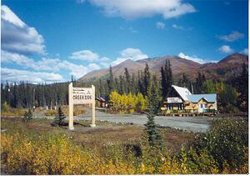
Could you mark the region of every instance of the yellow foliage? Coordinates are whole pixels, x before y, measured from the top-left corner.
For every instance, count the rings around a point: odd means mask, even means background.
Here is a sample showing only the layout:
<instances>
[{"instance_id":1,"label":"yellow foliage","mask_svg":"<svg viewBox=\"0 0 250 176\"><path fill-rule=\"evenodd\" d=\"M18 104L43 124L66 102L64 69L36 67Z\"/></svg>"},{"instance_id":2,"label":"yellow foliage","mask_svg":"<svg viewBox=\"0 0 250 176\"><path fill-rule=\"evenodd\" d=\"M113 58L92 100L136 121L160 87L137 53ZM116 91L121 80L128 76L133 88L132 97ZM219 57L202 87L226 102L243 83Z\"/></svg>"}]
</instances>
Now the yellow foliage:
<instances>
[{"instance_id":1,"label":"yellow foliage","mask_svg":"<svg viewBox=\"0 0 250 176\"><path fill-rule=\"evenodd\" d=\"M12 116L16 117L23 116L24 116L24 115L26 111L26 109L22 108L12 108L5 102L3 105L1 113L1 116L9 117Z\"/></svg>"},{"instance_id":2,"label":"yellow foliage","mask_svg":"<svg viewBox=\"0 0 250 176\"><path fill-rule=\"evenodd\" d=\"M103 154L95 152L91 150L87 150L72 142L66 134L50 134L48 133L36 135L31 135L20 130L14 132L1 134L1 150L2 162L5 166L4 171L9 174L27 174L38 175L57 174L70 175L97 174L102 175L111 174L115 175L120 174L205 174L218 174L219 171L213 159L208 155L206 151L201 151L198 155L192 148L186 151L183 147L178 155L169 154L168 151L155 151L151 148L144 146L142 148L143 155L137 159L131 152L124 154L124 149L119 146L114 146L106 149ZM222 173L248 173L248 161L247 163L248 154L246 149L246 162L237 170L232 171L225 163L225 169Z\"/></svg>"},{"instance_id":3,"label":"yellow foliage","mask_svg":"<svg viewBox=\"0 0 250 176\"><path fill-rule=\"evenodd\" d=\"M135 94L129 93L128 95L124 94L120 94L116 91L112 91L110 95L110 100L112 103L112 105L111 110L115 112L124 113L124 112L128 113L132 113L136 111L137 112L141 112L145 110L147 106L147 102L146 100L141 93Z\"/></svg>"}]
</instances>

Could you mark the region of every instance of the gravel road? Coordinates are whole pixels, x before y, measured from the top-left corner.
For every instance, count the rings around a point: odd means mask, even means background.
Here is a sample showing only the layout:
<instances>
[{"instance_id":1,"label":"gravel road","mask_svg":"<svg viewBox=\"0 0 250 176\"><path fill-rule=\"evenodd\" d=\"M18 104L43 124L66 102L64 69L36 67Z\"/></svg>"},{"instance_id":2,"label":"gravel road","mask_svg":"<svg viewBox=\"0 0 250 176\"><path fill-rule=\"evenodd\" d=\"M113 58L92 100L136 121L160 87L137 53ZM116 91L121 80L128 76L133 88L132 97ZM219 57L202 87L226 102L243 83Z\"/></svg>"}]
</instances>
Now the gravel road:
<instances>
[{"instance_id":1,"label":"gravel road","mask_svg":"<svg viewBox=\"0 0 250 176\"><path fill-rule=\"evenodd\" d=\"M155 119L155 123L160 126L165 127L169 127L173 128L178 129L195 132L206 132L209 128L211 120L209 117L172 117L160 116L156 116ZM103 121L105 121L117 123L130 123L138 125L143 125L147 122L147 118L146 115L132 115L128 114L124 115L116 114L110 114L96 110L96 120ZM75 120L90 120L91 118L91 112L89 108L86 113L80 116L74 117Z\"/></svg>"}]
</instances>

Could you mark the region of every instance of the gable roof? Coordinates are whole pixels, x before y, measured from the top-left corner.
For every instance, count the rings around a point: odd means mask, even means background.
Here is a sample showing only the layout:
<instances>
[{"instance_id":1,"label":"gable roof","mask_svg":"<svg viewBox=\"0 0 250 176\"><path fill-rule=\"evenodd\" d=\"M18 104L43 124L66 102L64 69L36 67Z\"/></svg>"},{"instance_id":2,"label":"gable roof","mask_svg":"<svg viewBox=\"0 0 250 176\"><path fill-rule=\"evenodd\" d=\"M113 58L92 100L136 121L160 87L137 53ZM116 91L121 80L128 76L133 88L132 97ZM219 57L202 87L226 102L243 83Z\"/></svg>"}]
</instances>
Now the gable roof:
<instances>
[{"instance_id":1,"label":"gable roof","mask_svg":"<svg viewBox=\"0 0 250 176\"><path fill-rule=\"evenodd\" d=\"M202 98L206 100L208 102L216 102L216 94L191 94L193 95L188 95L187 97L189 101L193 102L197 102L201 100Z\"/></svg>"},{"instance_id":2,"label":"gable roof","mask_svg":"<svg viewBox=\"0 0 250 176\"><path fill-rule=\"evenodd\" d=\"M186 88L173 85L172 86L181 97L184 101L188 101L189 100L188 97L190 95L192 95L190 91Z\"/></svg>"}]
</instances>

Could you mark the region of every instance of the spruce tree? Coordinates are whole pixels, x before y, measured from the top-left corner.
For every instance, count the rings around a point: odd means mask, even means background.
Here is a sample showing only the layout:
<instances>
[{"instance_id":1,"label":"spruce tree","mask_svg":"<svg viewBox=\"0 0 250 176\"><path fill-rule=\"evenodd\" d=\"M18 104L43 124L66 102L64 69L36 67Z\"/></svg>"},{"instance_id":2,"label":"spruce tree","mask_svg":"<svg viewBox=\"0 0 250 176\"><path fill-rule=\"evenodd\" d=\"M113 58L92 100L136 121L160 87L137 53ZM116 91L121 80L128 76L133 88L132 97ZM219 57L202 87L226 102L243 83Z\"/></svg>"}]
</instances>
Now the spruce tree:
<instances>
[{"instance_id":1,"label":"spruce tree","mask_svg":"<svg viewBox=\"0 0 250 176\"><path fill-rule=\"evenodd\" d=\"M144 88L142 93L143 93L144 96L147 96L148 91L150 82L150 73L148 64L146 64L144 71L143 87Z\"/></svg>"},{"instance_id":2,"label":"spruce tree","mask_svg":"<svg viewBox=\"0 0 250 176\"><path fill-rule=\"evenodd\" d=\"M165 74L166 79L167 89L167 97L171 89L171 87L173 83L172 71L170 62L171 61L167 60L165 66L165 72L166 76Z\"/></svg>"},{"instance_id":3,"label":"spruce tree","mask_svg":"<svg viewBox=\"0 0 250 176\"><path fill-rule=\"evenodd\" d=\"M248 73L247 66L244 62L242 65L242 71L240 75L237 79L238 84L237 86L240 93L240 95L238 101L239 107L240 107L242 111L247 112L248 110Z\"/></svg>"},{"instance_id":4,"label":"spruce tree","mask_svg":"<svg viewBox=\"0 0 250 176\"><path fill-rule=\"evenodd\" d=\"M108 95L110 95L110 94L114 89L114 79L111 65L110 67L109 72L109 79L107 80L108 88Z\"/></svg>"},{"instance_id":5,"label":"spruce tree","mask_svg":"<svg viewBox=\"0 0 250 176\"><path fill-rule=\"evenodd\" d=\"M125 80L125 93L127 94L131 92L131 82L130 75L127 68L125 68L125 72L124 73L126 82Z\"/></svg>"},{"instance_id":6,"label":"spruce tree","mask_svg":"<svg viewBox=\"0 0 250 176\"><path fill-rule=\"evenodd\" d=\"M53 123L51 124L54 126L60 126L64 125L64 119L66 118L60 106L58 109L58 113L55 118Z\"/></svg>"},{"instance_id":7,"label":"spruce tree","mask_svg":"<svg viewBox=\"0 0 250 176\"><path fill-rule=\"evenodd\" d=\"M163 67L161 67L161 82L162 96L163 100L165 100L167 96L167 84L165 71Z\"/></svg>"},{"instance_id":8,"label":"spruce tree","mask_svg":"<svg viewBox=\"0 0 250 176\"><path fill-rule=\"evenodd\" d=\"M172 71L170 61L168 60L166 60L166 62L164 66L165 67L161 67L161 86L162 96L163 100L166 99L171 89L171 87L173 83Z\"/></svg>"},{"instance_id":9,"label":"spruce tree","mask_svg":"<svg viewBox=\"0 0 250 176\"><path fill-rule=\"evenodd\" d=\"M28 112L25 112L24 117L24 121L27 122L31 120L33 115L31 111L31 109L29 109Z\"/></svg>"},{"instance_id":10,"label":"spruce tree","mask_svg":"<svg viewBox=\"0 0 250 176\"><path fill-rule=\"evenodd\" d=\"M148 120L146 124L145 123L148 139L149 145L155 147L161 147L162 145L162 139L159 133L155 123L154 118L157 113L159 109L160 102L159 89L157 86L157 83L155 75L154 78L152 82L150 83L148 91L148 109L149 111L147 115Z\"/></svg>"}]
</instances>

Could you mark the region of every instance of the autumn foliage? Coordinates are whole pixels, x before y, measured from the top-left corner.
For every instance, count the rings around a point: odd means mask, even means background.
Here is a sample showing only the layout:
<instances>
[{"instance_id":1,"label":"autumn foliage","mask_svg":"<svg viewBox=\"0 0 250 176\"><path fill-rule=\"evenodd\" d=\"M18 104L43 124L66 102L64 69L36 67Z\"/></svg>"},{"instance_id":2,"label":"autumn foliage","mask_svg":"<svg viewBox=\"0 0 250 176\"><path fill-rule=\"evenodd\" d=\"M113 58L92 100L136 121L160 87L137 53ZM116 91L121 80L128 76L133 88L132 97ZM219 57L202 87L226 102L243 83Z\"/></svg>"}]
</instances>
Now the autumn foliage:
<instances>
[{"instance_id":1,"label":"autumn foliage","mask_svg":"<svg viewBox=\"0 0 250 176\"><path fill-rule=\"evenodd\" d=\"M110 95L110 100L111 104L112 104L110 108L111 112L127 113L140 112L144 111L147 107L147 102L146 100L141 93L135 94L130 93L128 94L120 94L116 91L112 91Z\"/></svg>"},{"instance_id":2,"label":"autumn foliage","mask_svg":"<svg viewBox=\"0 0 250 176\"><path fill-rule=\"evenodd\" d=\"M167 148L159 149L152 147L145 140L133 147L115 144L106 145L97 151L95 147L89 148L75 143L67 133L60 132L56 133L42 132L36 133L27 129L19 128L15 125L8 131L1 134L1 149L2 171L9 174L63 174L67 175L72 174L160 174L206 174L229 173L248 173L248 148L245 139L245 130L246 124L242 122L233 123L232 121L228 122L223 121L220 123L216 121L215 127L208 133L197 138L197 143L189 147L182 147L180 151L176 153L171 153ZM221 141L226 153L228 151L235 156L239 152L238 148L242 147L241 157L235 157L233 161L229 158L222 157L223 152L222 148L215 150L219 141ZM220 167L219 162L223 163L223 168ZM236 141L240 145L232 145ZM231 137L236 138L230 143ZM232 131L236 128L238 129L236 132ZM220 134L223 130L224 128L224 132ZM224 139L224 142L220 140Z\"/></svg>"}]
</instances>

